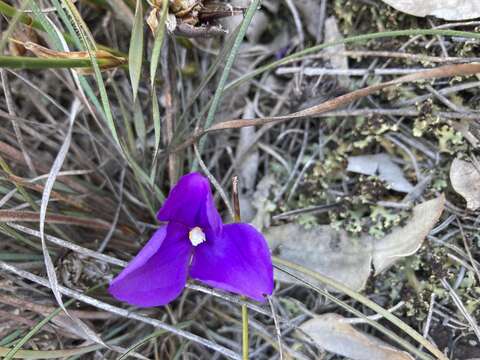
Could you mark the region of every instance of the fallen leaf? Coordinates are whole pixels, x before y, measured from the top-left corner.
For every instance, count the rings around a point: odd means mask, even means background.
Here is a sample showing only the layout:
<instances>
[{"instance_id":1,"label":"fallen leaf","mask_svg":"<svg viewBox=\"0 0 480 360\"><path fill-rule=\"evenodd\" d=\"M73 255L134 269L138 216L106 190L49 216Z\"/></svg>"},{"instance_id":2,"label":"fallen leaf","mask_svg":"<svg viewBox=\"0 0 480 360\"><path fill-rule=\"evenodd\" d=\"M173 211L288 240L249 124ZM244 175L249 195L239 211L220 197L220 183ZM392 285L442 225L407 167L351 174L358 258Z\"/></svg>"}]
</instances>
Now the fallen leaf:
<instances>
[{"instance_id":1,"label":"fallen leaf","mask_svg":"<svg viewBox=\"0 0 480 360\"><path fill-rule=\"evenodd\" d=\"M353 156L348 158L348 162L347 171L368 175L377 175L381 180L386 182L395 191L408 193L414 188L406 179L401 168L396 164L394 163L389 155L385 153L379 153L381 154L369 155Z\"/></svg>"},{"instance_id":2,"label":"fallen leaf","mask_svg":"<svg viewBox=\"0 0 480 360\"><path fill-rule=\"evenodd\" d=\"M430 15L447 20L465 20L480 17L480 2L475 0L394 0L381 0L398 10L415 16L424 17Z\"/></svg>"},{"instance_id":3,"label":"fallen leaf","mask_svg":"<svg viewBox=\"0 0 480 360\"><path fill-rule=\"evenodd\" d=\"M413 213L406 225L394 228L390 234L383 238L374 242L373 251L373 264L375 268L375 273L378 274L390 267L395 262L400 258L412 255L419 249L426 237L439 219L445 207L445 198L443 194L439 197L425 202L418 205L413 208Z\"/></svg>"},{"instance_id":4,"label":"fallen leaf","mask_svg":"<svg viewBox=\"0 0 480 360\"><path fill-rule=\"evenodd\" d=\"M445 197L442 195L437 198L422 203L414 207L409 221L403 226L395 227L390 234L381 239L375 239L370 236L364 236L360 238L352 238L344 231L338 231L327 225L319 225L306 229L300 225L293 223L271 227L264 232L266 238L273 252L279 257L305 267L337 281L355 291L362 291L370 275L372 262L375 268L375 276L384 271L397 261L404 257L412 255L417 252L424 240L442 214L445 204ZM277 280L289 283L298 283L297 281L277 271L275 275ZM318 286L324 286L318 282Z\"/></svg>"},{"instance_id":5,"label":"fallen leaf","mask_svg":"<svg viewBox=\"0 0 480 360\"><path fill-rule=\"evenodd\" d=\"M370 274L371 260L371 239L358 239L350 238L344 230L339 232L327 225L317 226L307 230L300 225L294 223L272 227L265 232L265 236L273 252L281 258L301 265L333 279L356 291L362 290ZM291 283L295 281L279 272L275 276L280 280Z\"/></svg>"},{"instance_id":6,"label":"fallen leaf","mask_svg":"<svg viewBox=\"0 0 480 360\"><path fill-rule=\"evenodd\" d=\"M480 172L472 163L458 159L453 160L450 170L450 179L454 190L466 200L468 209L473 210L477 210L480 206Z\"/></svg>"},{"instance_id":7,"label":"fallen leaf","mask_svg":"<svg viewBox=\"0 0 480 360\"><path fill-rule=\"evenodd\" d=\"M338 354L356 360L413 360L413 357L407 353L396 349L376 338L357 330L349 324L347 319L337 314L329 313L314 318L302 324L299 328L315 341L318 346L332 353Z\"/></svg>"}]
</instances>

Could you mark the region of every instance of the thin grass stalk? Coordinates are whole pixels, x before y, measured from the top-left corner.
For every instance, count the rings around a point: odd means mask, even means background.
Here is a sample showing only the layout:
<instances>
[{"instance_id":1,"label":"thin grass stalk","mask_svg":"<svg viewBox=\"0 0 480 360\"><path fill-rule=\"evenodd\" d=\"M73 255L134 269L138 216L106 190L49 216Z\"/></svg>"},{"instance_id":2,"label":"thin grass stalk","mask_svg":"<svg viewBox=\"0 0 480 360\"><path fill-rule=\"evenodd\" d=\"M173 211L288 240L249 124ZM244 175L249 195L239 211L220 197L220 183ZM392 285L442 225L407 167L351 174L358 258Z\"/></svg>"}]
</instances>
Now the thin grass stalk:
<instances>
[{"instance_id":1,"label":"thin grass stalk","mask_svg":"<svg viewBox=\"0 0 480 360\"><path fill-rule=\"evenodd\" d=\"M38 323L21 339L17 343L5 356L4 360L9 360L14 359L15 355L21 348L24 345L34 336L40 331L40 329L50 321L62 311L62 307L58 307L57 309L52 312ZM106 284L102 283L94 286L86 291L85 294L99 288ZM72 298L63 304L66 308L77 300L74 298Z\"/></svg>"}]
</instances>

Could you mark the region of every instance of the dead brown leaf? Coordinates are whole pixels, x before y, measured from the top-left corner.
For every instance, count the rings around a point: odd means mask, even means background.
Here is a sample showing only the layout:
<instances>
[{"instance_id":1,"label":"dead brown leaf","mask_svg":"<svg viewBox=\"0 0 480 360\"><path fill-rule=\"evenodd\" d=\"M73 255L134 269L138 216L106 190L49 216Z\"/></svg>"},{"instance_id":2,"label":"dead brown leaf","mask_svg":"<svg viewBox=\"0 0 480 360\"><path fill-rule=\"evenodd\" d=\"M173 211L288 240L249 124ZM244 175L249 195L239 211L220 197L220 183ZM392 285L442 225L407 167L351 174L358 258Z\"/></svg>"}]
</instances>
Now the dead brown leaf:
<instances>
[{"instance_id":1,"label":"dead brown leaf","mask_svg":"<svg viewBox=\"0 0 480 360\"><path fill-rule=\"evenodd\" d=\"M390 234L380 240L374 242L373 251L373 264L377 275L385 270L400 258L412 255L417 252L426 237L439 219L445 207L445 197L443 194L439 197L425 202L418 205L413 208L413 213L409 221L403 226L396 227Z\"/></svg>"},{"instance_id":2,"label":"dead brown leaf","mask_svg":"<svg viewBox=\"0 0 480 360\"><path fill-rule=\"evenodd\" d=\"M313 339L318 346L330 352L344 356L354 360L413 360L413 357L407 353L396 349L378 339L356 329L348 323L348 319L333 313L328 313L314 318L302 324L299 328Z\"/></svg>"},{"instance_id":3,"label":"dead brown leaf","mask_svg":"<svg viewBox=\"0 0 480 360\"><path fill-rule=\"evenodd\" d=\"M300 264L308 268L338 281L356 291L362 291L370 274L371 260L371 239L357 239L350 237L343 231L339 232L327 225L317 226L310 229L305 229L300 225L293 223L270 228L265 232L265 236L273 252L283 259ZM291 277L284 276L279 272L274 275L281 281L293 282Z\"/></svg>"}]
</instances>

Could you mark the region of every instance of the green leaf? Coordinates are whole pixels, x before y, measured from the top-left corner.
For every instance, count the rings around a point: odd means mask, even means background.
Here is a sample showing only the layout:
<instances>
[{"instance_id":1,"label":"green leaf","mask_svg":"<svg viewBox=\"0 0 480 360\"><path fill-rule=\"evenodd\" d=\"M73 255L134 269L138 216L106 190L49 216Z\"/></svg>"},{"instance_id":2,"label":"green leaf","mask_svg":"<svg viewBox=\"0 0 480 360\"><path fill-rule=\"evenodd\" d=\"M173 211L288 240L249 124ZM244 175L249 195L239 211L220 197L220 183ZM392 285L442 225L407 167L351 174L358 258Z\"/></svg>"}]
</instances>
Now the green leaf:
<instances>
[{"instance_id":1,"label":"green leaf","mask_svg":"<svg viewBox=\"0 0 480 360\"><path fill-rule=\"evenodd\" d=\"M141 76L141 71L143 56L143 22L144 24L142 2L141 0L137 0L135 12L135 15L129 49L129 69L130 77L132 85L133 97L134 101L135 101L138 91L139 84Z\"/></svg>"}]
</instances>

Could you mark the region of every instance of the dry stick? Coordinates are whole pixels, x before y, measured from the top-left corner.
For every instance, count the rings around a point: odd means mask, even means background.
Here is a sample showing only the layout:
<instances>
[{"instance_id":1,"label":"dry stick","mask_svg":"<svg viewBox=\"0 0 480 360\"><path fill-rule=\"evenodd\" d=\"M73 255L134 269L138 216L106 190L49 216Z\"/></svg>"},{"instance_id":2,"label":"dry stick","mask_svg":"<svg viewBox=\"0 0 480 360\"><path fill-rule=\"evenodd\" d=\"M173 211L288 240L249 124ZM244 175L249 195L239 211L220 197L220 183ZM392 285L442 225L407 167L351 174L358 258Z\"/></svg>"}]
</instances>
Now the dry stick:
<instances>
[{"instance_id":1,"label":"dry stick","mask_svg":"<svg viewBox=\"0 0 480 360\"><path fill-rule=\"evenodd\" d=\"M218 352L226 357L237 360L241 360L241 357L231 350L194 334L177 328L159 321L106 303L60 285L58 287L59 292L65 295L73 298L95 307L126 318L136 320L170 332L176 335L180 336ZM21 270L13 266L2 261L0 261L0 269L9 272L43 286L50 288L48 280L26 271Z\"/></svg>"},{"instance_id":2,"label":"dry stick","mask_svg":"<svg viewBox=\"0 0 480 360\"><path fill-rule=\"evenodd\" d=\"M390 81L369 86L332 99L323 103L306 109L301 111L281 116L247 119L238 119L221 122L195 134L192 137L176 148L172 151L179 151L191 145L207 133L223 130L232 129L236 129L248 126L258 126L271 123L277 124L293 120L321 114L335 110L341 107L363 98L383 89L408 82L422 81L448 77L472 75L480 72L480 63L473 63L469 64L458 64L443 66L400 77Z\"/></svg>"}]
</instances>

